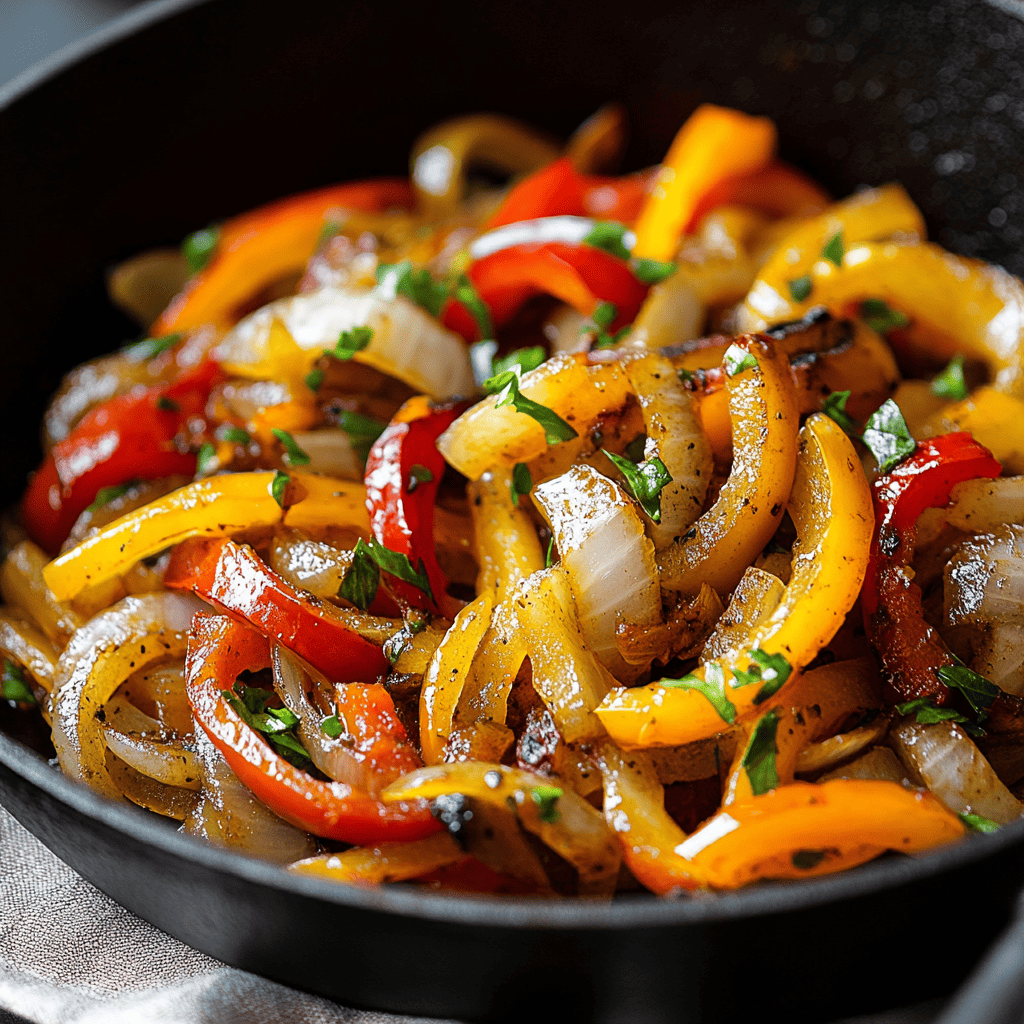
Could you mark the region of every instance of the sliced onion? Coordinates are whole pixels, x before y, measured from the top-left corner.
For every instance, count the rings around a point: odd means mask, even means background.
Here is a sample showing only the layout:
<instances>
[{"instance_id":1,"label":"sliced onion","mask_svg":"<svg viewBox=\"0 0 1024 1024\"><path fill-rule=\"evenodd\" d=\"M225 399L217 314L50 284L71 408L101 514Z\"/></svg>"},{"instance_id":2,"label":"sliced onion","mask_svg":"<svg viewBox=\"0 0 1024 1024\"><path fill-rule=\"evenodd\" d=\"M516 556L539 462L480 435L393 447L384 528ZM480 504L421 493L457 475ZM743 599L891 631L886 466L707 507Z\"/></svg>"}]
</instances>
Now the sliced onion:
<instances>
[{"instance_id":1,"label":"sliced onion","mask_svg":"<svg viewBox=\"0 0 1024 1024\"><path fill-rule=\"evenodd\" d=\"M818 781L823 782L835 779L854 779L891 781L901 783L907 781L907 774L896 755L888 747L877 746L849 763L822 776Z\"/></svg>"},{"instance_id":2,"label":"sliced onion","mask_svg":"<svg viewBox=\"0 0 1024 1024\"><path fill-rule=\"evenodd\" d=\"M948 508L940 510L949 524L961 530L977 533L988 533L1005 524L1024 525L1024 475L992 479L978 479L966 481L956 485L951 492L951 502Z\"/></svg>"},{"instance_id":3,"label":"sliced onion","mask_svg":"<svg viewBox=\"0 0 1024 1024\"><path fill-rule=\"evenodd\" d=\"M362 481L364 473L364 465L353 449L349 435L336 427L321 430L306 432L294 432L292 436L301 449L307 454L310 460L307 468L311 472L324 474L346 480Z\"/></svg>"},{"instance_id":4,"label":"sliced onion","mask_svg":"<svg viewBox=\"0 0 1024 1024\"><path fill-rule=\"evenodd\" d=\"M180 821L185 819L200 801L200 795L197 789L168 785L138 771L108 750L106 757L106 768L116 786L126 798L137 805L154 812Z\"/></svg>"},{"instance_id":5,"label":"sliced onion","mask_svg":"<svg viewBox=\"0 0 1024 1024\"><path fill-rule=\"evenodd\" d=\"M178 743L168 743L136 733L123 732L109 727L104 730L108 748L124 762L142 774L167 785L196 790L201 787L201 771L193 751Z\"/></svg>"},{"instance_id":6,"label":"sliced onion","mask_svg":"<svg viewBox=\"0 0 1024 1024\"><path fill-rule=\"evenodd\" d=\"M1004 825L1020 816L1024 808L1000 780L988 762L967 734L956 724L949 722L922 724L908 720L895 727L890 734L896 753L911 775L921 780L934 795L954 813L974 813Z\"/></svg>"},{"instance_id":7,"label":"sliced onion","mask_svg":"<svg viewBox=\"0 0 1024 1024\"><path fill-rule=\"evenodd\" d=\"M293 368L297 377L306 371L325 349L333 349L341 333L365 325L374 331L369 345L354 355L355 360L377 368L435 399L472 394L475 388L467 345L422 309L403 296L388 297L378 289L363 292L327 287L273 302L240 321L225 337L214 353L229 372L241 376L273 379L276 360L269 357L269 341L273 324L281 324L304 355L305 365Z\"/></svg>"},{"instance_id":8,"label":"sliced onion","mask_svg":"<svg viewBox=\"0 0 1024 1024\"><path fill-rule=\"evenodd\" d=\"M871 724L809 744L799 753L795 769L796 773L812 773L831 767L860 753L875 743L879 742L887 731L889 723L886 718L880 718Z\"/></svg>"},{"instance_id":9,"label":"sliced onion","mask_svg":"<svg viewBox=\"0 0 1024 1024\"><path fill-rule=\"evenodd\" d=\"M164 592L127 597L74 632L58 663L51 700L52 737L63 772L116 799L122 796L105 765L106 745L101 710L120 685L135 672L151 664L185 656L186 634L194 614L207 606L191 595Z\"/></svg>"},{"instance_id":10,"label":"sliced onion","mask_svg":"<svg viewBox=\"0 0 1024 1024\"><path fill-rule=\"evenodd\" d=\"M652 543L644 534L644 526L635 506L618 485L588 465L576 465L566 473L536 486L531 495L550 525L576 601L580 624L586 641L603 665L621 680L634 679L643 668L625 663L616 646L616 626L619 620L644 627L661 621L661 597Z\"/></svg>"},{"instance_id":11,"label":"sliced onion","mask_svg":"<svg viewBox=\"0 0 1024 1024\"><path fill-rule=\"evenodd\" d=\"M52 690L54 675L58 659L58 650L35 626L18 618L5 609L0 609L0 653L10 656L26 670L36 683L48 692Z\"/></svg>"},{"instance_id":12,"label":"sliced onion","mask_svg":"<svg viewBox=\"0 0 1024 1024\"><path fill-rule=\"evenodd\" d=\"M647 432L644 454L646 461L659 457L673 479L661 490L661 523L648 522L647 531L658 551L674 542L702 513L713 465L711 447L695 413L693 395L683 388L677 373L669 362L660 355L648 354L624 363L627 375L639 400Z\"/></svg>"},{"instance_id":13,"label":"sliced onion","mask_svg":"<svg viewBox=\"0 0 1024 1024\"><path fill-rule=\"evenodd\" d=\"M287 864L313 855L317 848L315 839L275 815L242 784L201 728L196 733L197 755L203 770L203 787L200 799L182 825L182 832L279 864Z\"/></svg>"},{"instance_id":14,"label":"sliced onion","mask_svg":"<svg viewBox=\"0 0 1024 1024\"><path fill-rule=\"evenodd\" d=\"M772 574L751 565L745 572L732 595L729 604L706 643L701 656L701 662L713 661L742 648L758 625L769 618L781 602L785 589L783 582Z\"/></svg>"}]
</instances>

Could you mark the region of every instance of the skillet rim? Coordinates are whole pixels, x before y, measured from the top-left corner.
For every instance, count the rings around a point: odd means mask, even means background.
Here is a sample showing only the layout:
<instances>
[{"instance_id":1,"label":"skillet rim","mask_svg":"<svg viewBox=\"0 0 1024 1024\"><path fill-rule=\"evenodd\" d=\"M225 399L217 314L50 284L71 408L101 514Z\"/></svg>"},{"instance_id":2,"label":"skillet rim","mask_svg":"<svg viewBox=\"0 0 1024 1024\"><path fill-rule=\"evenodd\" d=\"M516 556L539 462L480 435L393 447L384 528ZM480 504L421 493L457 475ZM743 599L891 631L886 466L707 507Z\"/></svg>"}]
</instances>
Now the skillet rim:
<instances>
[{"instance_id":1,"label":"skillet rim","mask_svg":"<svg viewBox=\"0 0 1024 1024\"><path fill-rule=\"evenodd\" d=\"M1024 844L1024 818L1002 827L996 834L969 836L925 857L875 861L845 872L794 882L772 882L706 896L660 899L652 894L626 895L613 902L459 896L396 886L364 888L290 874L280 867L179 833L153 815L130 804L113 803L50 766L41 756L0 731L0 763L33 787L99 825L212 871L224 873L239 880L350 909L473 927L536 930L581 929L611 931L706 924L796 912L839 903L882 891L891 891L992 858L1010 847ZM31 66L0 88L0 114L77 63L138 32L212 0L149 0ZM986 0L984 5L1024 21L1024 13L1001 0ZM4 804L5 789L0 783L0 804Z\"/></svg>"}]
</instances>

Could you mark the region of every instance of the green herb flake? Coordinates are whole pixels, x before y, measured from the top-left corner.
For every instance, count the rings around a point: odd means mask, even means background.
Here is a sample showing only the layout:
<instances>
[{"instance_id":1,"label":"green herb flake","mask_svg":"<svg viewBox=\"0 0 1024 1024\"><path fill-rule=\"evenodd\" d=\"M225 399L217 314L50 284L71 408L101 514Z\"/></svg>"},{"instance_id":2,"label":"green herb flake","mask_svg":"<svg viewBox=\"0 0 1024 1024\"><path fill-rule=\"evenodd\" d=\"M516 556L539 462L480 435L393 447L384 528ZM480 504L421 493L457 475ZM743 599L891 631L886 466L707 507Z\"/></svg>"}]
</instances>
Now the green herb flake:
<instances>
[{"instance_id":1,"label":"green herb flake","mask_svg":"<svg viewBox=\"0 0 1024 1024\"><path fill-rule=\"evenodd\" d=\"M305 769L312 764L309 754L293 732L299 723L298 717L287 708L266 708L267 703L275 695L270 691L236 682L233 691L221 690L222 697L248 726L263 735L277 753L298 768Z\"/></svg>"},{"instance_id":2,"label":"green herb flake","mask_svg":"<svg viewBox=\"0 0 1024 1024\"><path fill-rule=\"evenodd\" d=\"M93 512L104 507L117 498L125 494L135 486L138 481L133 480L126 483L100 488L97 492L94 500L86 509L86 511Z\"/></svg>"},{"instance_id":3,"label":"green herb flake","mask_svg":"<svg viewBox=\"0 0 1024 1024\"><path fill-rule=\"evenodd\" d=\"M287 474L280 471L276 471L274 479L270 482L269 489L270 493L277 503L283 508L285 492L291 478Z\"/></svg>"},{"instance_id":4,"label":"green herb flake","mask_svg":"<svg viewBox=\"0 0 1024 1024\"><path fill-rule=\"evenodd\" d=\"M692 384L695 380L695 374L691 371L685 368L680 368L677 374L680 381L684 384Z\"/></svg>"},{"instance_id":5,"label":"green herb flake","mask_svg":"<svg viewBox=\"0 0 1024 1024\"><path fill-rule=\"evenodd\" d=\"M717 662L707 662L704 667L706 677L702 680L692 673L679 679L661 679L655 684L667 688L677 688L695 690L701 693L713 706L721 718L728 724L734 724L736 717L736 709L725 693L725 672Z\"/></svg>"},{"instance_id":6,"label":"green herb flake","mask_svg":"<svg viewBox=\"0 0 1024 1024\"><path fill-rule=\"evenodd\" d=\"M628 230L623 224L612 221L596 221L588 234L582 239L583 243L606 252L623 260L629 260L630 252L624 243L624 237Z\"/></svg>"},{"instance_id":7,"label":"green herb flake","mask_svg":"<svg viewBox=\"0 0 1024 1024\"><path fill-rule=\"evenodd\" d=\"M510 485L511 500L513 505L518 505L520 496L529 494L533 484L531 475L528 466L524 463L516 463L513 469Z\"/></svg>"},{"instance_id":8,"label":"green herb flake","mask_svg":"<svg viewBox=\"0 0 1024 1024\"><path fill-rule=\"evenodd\" d=\"M429 468L420 464L414 464L410 467L409 474L409 479L406 488L407 493L413 494L420 484L431 482L434 480L433 474Z\"/></svg>"},{"instance_id":9,"label":"green herb flake","mask_svg":"<svg viewBox=\"0 0 1024 1024\"><path fill-rule=\"evenodd\" d=\"M338 594L357 606L365 609L372 600L372 596L367 600L365 596L369 589L369 563L423 592L431 601L435 600L422 558L414 569L408 555L392 551L373 539L368 543L360 539L354 549L352 565L342 582ZM349 578L357 575L356 580L349 586ZM374 586L373 595L377 592Z\"/></svg>"},{"instance_id":10,"label":"green herb flake","mask_svg":"<svg viewBox=\"0 0 1024 1024\"><path fill-rule=\"evenodd\" d=\"M985 717L987 710L1001 691L999 687L963 665L951 665L938 667L936 674L943 683L951 688L959 690L974 711L979 717L979 721Z\"/></svg>"},{"instance_id":11,"label":"green herb flake","mask_svg":"<svg viewBox=\"0 0 1024 1024\"><path fill-rule=\"evenodd\" d=\"M624 454L629 461L635 464L640 463L643 459L647 438L647 434L640 434L627 445L624 450Z\"/></svg>"},{"instance_id":12,"label":"green herb flake","mask_svg":"<svg viewBox=\"0 0 1024 1024\"><path fill-rule=\"evenodd\" d=\"M331 738L338 738L345 732L344 727L336 715L331 715L323 719L320 724L320 730L327 736Z\"/></svg>"},{"instance_id":13,"label":"green herb flake","mask_svg":"<svg viewBox=\"0 0 1024 1024\"><path fill-rule=\"evenodd\" d=\"M519 389L519 378L515 370L507 370L490 378L483 383L484 392L498 396L496 407L511 405L516 411L531 417L543 427L547 444L554 444L570 440L578 436L577 431L552 410L523 396Z\"/></svg>"},{"instance_id":14,"label":"green herb flake","mask_svg":"<svg viewBox=\"0 0 1024 1024\"><path fill-rule=\"evenodd\" d=\"M182 244L181 250L190 272L196 274L205 268L211 260L215 252L219 239L220 229L215 226L210 226L193 233L186 238Z\"/></svg>"},{"instance_id":15,"label":"green herb flake","mask_svg":"<svg viewBox=\"0 0 1024 1024\"><path fill-rule=\"evenodd\" d=\"M353 450L364 463L372 446L386 428L386 424L370 417L345 410L340 413L338 420L338 427L349 436L351 446Z\"/></svg>"},{"instance_id":16,"label":"green herb flake","mask_svg":"<svg viewBox=\"0 0 1024 1024\"><path fill-rule=\"evenodd\" d=\"M754 727L741 761L742 768L746 771L754 796L762 795L778 787L780 781L777 773L776 758L778 752L776 737L779 721L775 711L770 711L761 718Z\"/></svg>"},{"instance_id":17,"label":"green herb flake","mask_svg":"<svg viewBox=\"0 0 1024 1024\"><path fill-rule=\"evenodd\" d=\"M748 649L748 654L753 662L746 670L733 669L733 673L737 681L735 685L740 687L759 682L763 685L752 702L757 706L776 694L788 679L792 672L792 667L782 654L770 654L760 649Z\"/></svg>"},{"instance_id":18,"label":"green herb flake","mask_svg":"<svg viewBox=\"0 0 1024 1024\"><path fill-rule=\"evenodd\" d=\"M916 721L922 724L933 724L944 721L951 721L955 723L966 723L970 720L953 708L940 708L931 700L922 697L896 705L897 712L901 715L915 715Z\"/></svg>"},{"instance_id":19,"label":"green herb flake","mask_svg":"<svg viewBox=\"0 0 1024 1024\"><path fill-rule=\"evenodd\" d=\"M723 355L723 364L729 376L735 376L744 371L759 368L756 358L750 353L736 344L731 344Z\"/></svg>"},{"instance_id":20,"label":"green herb flake","mask_svg":"<svg viewBox=\"0 0 1024 1024\"><path fill-rule=\"evenodd\" d=\"M214 463L217 462L216 450L213 444L209 442L205 442L200 448L197 457L197 467L196 471L198 476L205 476L215 468Z\"/></svg>"},{"instance_id":21,"label":"green herb flake","mask_svg":"<svg viewBox=\"0 0 1024 1024\"><path fill-rule=\"evenodd\" d=\"M609 302L600 302L595 309L593 315L593 320L597 327L603 332L607 331L618 315L618 310L616 304Z\"/></svg>"},{"instance_id":22,"label":"green herb flake","mask_svg":"<svg viewBox=\"0 0 1024 1024\"><path fill-rule=\"evenodd\" d=\"M641 505L653 522L659 523L661 519L660 498L662 489L673 479L662 460L656 456L637 465L628 459L602 449L603 452L624 476L626 488L629 492Z\"/></svg>"},{"instance_id":23,"label":"green herb flake","mask_svg":"<svg viewBox=\"0 0 1024 1024\"><path fill-rule=\"evenodd\" d=\"M818 866L824 859L826 855L826 851L822 849L802 849L795 851L792 855L792 863L794 867L800 870L811 870Z\"/></svg>"},{"instance_id":24,"label":"green herb flake","mask_svg":"<svg viewBox=\"0 0 1024 1024\"><path fill-rule=\"evenodd\" d=\"M469 278L463 274L456 279L450 290L451 296L463 305L472 316L477 326L481 339L490 339L494 337L494 327L488 308L478 293L475 287ZM439 315L440 311L434 316Z\"/></svg>"},{"instance_id":25,"label":"green herb flake","mask_svg":"<svg viewBox=\"0 0 1024 1024\"><path fill-rule=\"evenodd\" d=\"M414 270L411 262L407 260L397 264L382 264L377 267L376 274L378 286L385 295L402 295L414 302L435 317L439 315L448 297L448 290L443 283L434 281L429 271L425 268Z\"/></svg>"},{"instance_id":26,"label":"green herb flake","mask_svg":"<svg viewBox=\"0 0 1024 1024\"><path fill-rule=\"evenodd\" d=\"M294 467L308 465L310 461L309 455L299 446L290 433L280 428L272 428L271 432L282 444L285 450L285 457L288 465Z\"/></svg>"},{"instance_id":27,"label":"green herb flake","mask_svg":"<svg viewBox=\"0 0 1024 1024\"><path fill-rule=\"evenodd\" d=\"M560 821L561 815L555 805L563 794L563 790L555 786L533 786L531 790L531 796L538 809L538 815L542 821L554 825Z\"/></svg>"},{"instance_id":28,"label":"green herb flake","mask_svg":"<svg viewBox=\"0 0 1024 1024\"><path fill-rule=\"evenodd\" d=\"M810 274L788 281L788 289L792 300L799 303L805 301L810 295L812 291L812 279Z\"/></svg>"},{"instance_id":29,"label":"green herb flake","mask_svg":"<svg viewBox=\"0 0 1024 1024\"><path fill-rule=\"evenodd\" d=\"M645 258L636 258L631 261L631 268L635 277L642 283L652 286L660 283L675 273L677 269L677 264Z\"/></svg>"},{"instance_id":30,"label":"green herb flake","mask_svg":"<svg viewBox=\"0 0 1024 1024\"><path fill-rule=\"evenodd\" d=\"M249 433L241 427L231 425L222 428L218 431L218 435L221 440L244 446L248 445L251 439Z\"/></svg>"},{"instance_id":31,"label":"green herb flake","mask_svg":"<svg viewBox=\"0 0 1024 1024\"><path fill-rule=\"evenodd\" d=\"M4 660L2 676L0 676L0 698L11 701L29 704L36 704L36 699L20 668L9 660Z\"/></svg>"},{"instance_id":32,"label":"green herb flake","mask_svg":"<svg viewBox=\"0 0 1024 1024\"><path fill-rule=\"evenodd\" d=\"M376 597L379 588L380 576L378 566L369 553L368 547L360 538L354 550L352 563L341 582L338 592L339 596L364 612Z\"/></svg>"},{"instance_id":33,"label":"green herb flake","mask_svg":"<svg viewBox=\"0 0 1024 1024\"><path fill-rule=\"evenodd\" d=\"M328 242L341 232L342 228L342 224L333 220L327 220L323 225L319 234L316 247L318 251Z\"/></svg>"},{"instance_id":34,"label":"green herb flake","mask_svg":"<svg viewBox=\"0 0 1024 1024\"><path fill-rule=\"evenodd\" d=\"M342 361L351 360L355 354L368 346L373 338L373 329L365 326L358 326L349 331L342 330L333 350L324 350L324 354Z\"/></svg>"},{"instance_id":35,"label":"green herb flake","mask_svg":"<svg viewBox=\"0 0 1024 1024\"><path fill-rule=\"evenodd\" d=\"M893 309L883 299L865 299L860 306L860 317L871 329L883 335L892 330L909 326L910 320L902 313Z\"/></svg>"},{"instance_id":36,"label":"green herb flake","mask_svg":"<svg viewBox=\"0 0 1024 1024\"><path fill-rule=\"evenodd\" d=\"M545 557L545 568L549 567L553 564L554 544L554 536L549 537L549 541Z\"/></svg>"},{"instance_id":37,"label":"green herb flake","mask_svg":"<svg viewBox=\"0 0 1024 1024\"><path fill-rule=\"evenodd\" d=\"M909 430L899 407L892 399L888 399L868 420L862 439L877 461L880 473L887 473L915 451L916 443Z\"/></svg>"},{"instance_id":38,"label":"green herb flake","mask_svg":"<svg viewBox=\"0 0 1024 1024\"><path fill-rule=\"evenodd\" d=\"M998 831L1001 827L997 822L979 815L971 813L961 813L957 816L969 830L989 834Z\"/></svg>"},{"instance_id":39,"label":"green herb flake","mask_svg":"<svg viewBox=\"0 0 1024 1024\"><path fill-rule=\"evenodd\" d=\"M947 365L931 382L931 390L935 395L951 401L962 401L967 398L968 392L964 376L964 358L963 354L957 354Z\"/></svg>"},{"instance_id":40,"label":"green herb flake","mask_svg":"<svg viewBox=\"0 0 1024 1024\"><path fill-rule=\"evenodd\" d=\"M314 368L305 376L305 384L312 392L316 393L322 385L325 375L324 371L318 368Z\"/></svg>"},{"instance_id":41,"label":"green herb flake","mask_svg":"<svg viewBox=\"0 0 1024 1024\"><path fill-rule=\"evenodd\" d=\"M851 393L849 390L830 393L822 402L821 411L839 425L841 429L848 433L854 429L854 422L846 411L846 405Z\"/></svg>"},{"instance_id":42,"label":"green herb flake","mask_svg":"<svg viewBox=\"0 0 1024 1024\"><path fill-rule=\"evenodd\" d=\"M145 362L169 350L183 338L179 332L158 337L146 338L121 348L121 352L134 362Z\"/></svg>"},{"instance_id":43,"label":"green herb flake","mask_svg":"<svg viewBox=\"0 0 1024 1024\"><path fill-rule=\"evenodd\" d=\"M498 375L507 371L517 369L520 375L527 373L541 365L546 359L545 349L540 345L516 350L503 357L494 360L492 364L492 376Z\"/></svg>"},{"instance_id":44,"label":"green herb flake","mask_svg":"<svg viewBox=\"0 0 1024 1024\"><path fill-rule=\"evenodd\" d=\"M830 262L838 268L842 266L845 250L842 233L841 229L830 237L823 247L821 252L822 258Z\"/></svg>"},{"instance_id":45,"label":"green herb flake","mask_svg":"<svg viewBox=\"0 0 1024 1024\"><path fill-rule=\"evenodd\" d=\"M178 402L165 395L160 395L156 401L156 406L160 411L175 412L180 412L180 406Z\"/></svg>"}]
</instances>

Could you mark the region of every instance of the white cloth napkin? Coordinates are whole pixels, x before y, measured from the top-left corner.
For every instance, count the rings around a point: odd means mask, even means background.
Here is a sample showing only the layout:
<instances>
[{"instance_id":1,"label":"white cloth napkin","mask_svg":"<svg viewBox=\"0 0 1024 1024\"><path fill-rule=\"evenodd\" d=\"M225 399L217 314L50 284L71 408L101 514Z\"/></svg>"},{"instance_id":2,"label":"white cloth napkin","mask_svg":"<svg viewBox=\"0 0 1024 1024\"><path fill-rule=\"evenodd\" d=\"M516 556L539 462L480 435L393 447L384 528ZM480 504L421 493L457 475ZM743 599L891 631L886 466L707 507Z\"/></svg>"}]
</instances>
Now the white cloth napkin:
<instances>
[{"instance_id":1,"label":"white cloth napkin","mask_svg":"<svg viewBox=\"0 0 1024 1024\"><path fill-rule=\"evenodd\" d=\"M386 1024L427 1024L426 1019L350 1009L227 966L187 946L133 915L81 878L0 807L0 1024L128 1024Z\"/></svg>"}]
</instances>

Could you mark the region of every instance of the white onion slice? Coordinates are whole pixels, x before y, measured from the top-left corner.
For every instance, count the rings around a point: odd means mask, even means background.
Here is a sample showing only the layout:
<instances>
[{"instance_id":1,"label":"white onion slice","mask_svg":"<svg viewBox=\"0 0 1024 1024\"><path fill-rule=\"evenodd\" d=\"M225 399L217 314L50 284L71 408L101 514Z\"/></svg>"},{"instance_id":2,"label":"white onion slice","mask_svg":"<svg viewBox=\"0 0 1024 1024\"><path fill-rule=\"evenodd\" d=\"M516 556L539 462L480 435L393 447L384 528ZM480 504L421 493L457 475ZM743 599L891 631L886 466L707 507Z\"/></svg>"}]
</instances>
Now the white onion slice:
<instances>
[{"instance_id":1,"label":"white onion slice","mask_svg":"<svg viewBox=\"0 0 1024 1024\"><path fill-rule=\"evenodd\" d=\"M167 785L197 790L201 787L201 771L193 751L185 748L181 743L169 743L135 733L128 733L107 727L105 735L108 748L128 765L144 775Z\"/></svg>"},{"instance_id":2,"label":"white onion slice","mask_svg":"<svg viewBox=\"0 0 1024 1024\"><path fill-rule=\"evenodd\" d=\"M652 542L644 535L644 527L634 505L618 485L588 465L578 465L561 475L536 486L531 495L552 528L561 563L567 572L585 640L602 664L623 682L635 678L643 668L629 665L622 658L615 641L615 628L620 619L635 625L651 625L661 620L661 600Z\"/></svg>"},{"instance_id":3,"label":"white onion slice","mask_svg":"<svg viewBox=\"0 0 1024 1024\"><path fill-rule=\"evenodd\" d=\"M310 366L324 349L333 349L343 331L366 325L374 331L369 345L354 355L355 361L370 365L435 399L472 394L475 389L468 349L464 342L413 302L402 296L389 297L377 289L363 292L329 287L275 301L243 319L226 335L214 353L229 372L244 376L260 376L259 365L267 353L272 324L280 322L299 348L306 351Z\"/></svg>"},{"instance_id":4,"label":"white onion slice","mask_svg":"<svg viewBox=\"0 0 1024 1024\"><path fill-rule=\"evenodd\" d=\"M294 432L292 436L297 444L309 457L308 471L351 481L362 481L364 473L364 465L353 449L350 436L338 428L332 427L327 429L305 432Z\"/></svg>"}]
</instances>

